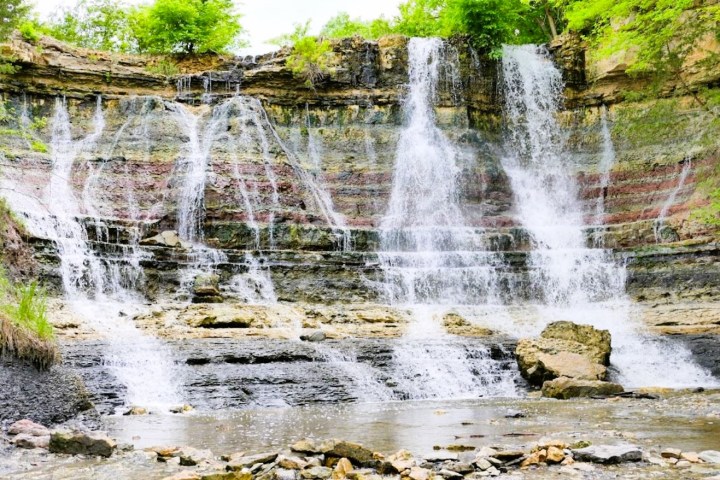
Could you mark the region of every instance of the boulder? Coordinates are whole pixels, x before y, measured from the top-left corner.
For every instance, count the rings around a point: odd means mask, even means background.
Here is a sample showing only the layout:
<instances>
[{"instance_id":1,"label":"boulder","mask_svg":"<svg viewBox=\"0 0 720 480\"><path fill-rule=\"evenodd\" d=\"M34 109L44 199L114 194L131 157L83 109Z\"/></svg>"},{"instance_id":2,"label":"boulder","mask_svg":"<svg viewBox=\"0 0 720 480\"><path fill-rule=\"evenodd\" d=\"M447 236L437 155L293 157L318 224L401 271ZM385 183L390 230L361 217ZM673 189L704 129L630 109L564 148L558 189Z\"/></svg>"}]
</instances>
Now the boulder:
<instances>
[{"instance_id":1,"label":"boulder","mask_svg":"<svg viewBox=\"0 0 720 480\"><path fill-rule=\"evenodd\" d=\"M77 455L84 455L110 457L115 450L117 446L115 441L102 432L84 432L76 430L59 429L52 432L50 437L49 448L50 452Z\"/></svg>"},{"instance_id":2,"label":"boulder","mask_svg":"<svg viewBox=\"0 0 720 480\"><path fill-rule=\"evenodd\" d=\"M331 478L333 474L333 470L330 468L322 466L316 466L302 471L301 470L300 474L302 478L310 480L325 480Z\"/></svg>"},{"instance_id":3,"label":"boulder","mask_svg":"<svg viewBox=\"0 0 720 480\"><path fill-rule=\"evenodd\" d=\"M416 466L417 463L412 454L412 453L407 450L401 450L396 453L388 457L388 461L396 471L400 473L413 467Z\"/></svg>"},{"instance_id":4,"label":"boulder","mask_svg":"<svg viewBox=\"0 0 720 480\"><path fill-rule=\"evenodd\" d=\"M542 395L549 398L566 399L580 397L585 397L611 395L623 392L624 390L622 386L615 383L596 380L588 380L569 378L564 376L543 383L542 390Z\"/></svg>"},{"instance_id":5,"label":"boulder","mask_svg":"<svg viewBox=\"0 0 720 480\"><path fill-rule=\"evenodd\" d=\"M546 461L548 464L561 463L565 458L565 454L562 448L559 448L555 446L548 446L547 449Z\"/></svg>"},{"instance_id":6,"label":"boulder","mask_svg":"<svg viewBox=\"0 0 720 480\"><path fill-rule=\"evenodd\" d=\"M680 449L672 448L667 448L661 451L661 457L666 458L672 458L679 459L681 456L682 451Z\"/></svg>"},{"instance_id":7,"label":"boulder","mask_svg":"<svg viewBox=\"0 0 720 480\"><path fill-rule=\"evenodd\" d=\"M50 436L50 430L44 426L27 419L22 419L10 425L7 433L10 435L23 435L21 434L32 436Z\"/></svg>"},{"instance_id":8,"label":"boulder","mask_svg":"<svg viewBox=\"0 0 720 480\"><path fill-rule=\"evenodd\" d=\"M313 342L320 342L325 340L326 336L324 332L319 330L306 334L304 334L300 336L300 340L304 341Z\"/></svg>"},{"instance_id":9,"label":"boulder","mask_svg":"<svg viewBox=\"0 0 720 480\"><path fill-rule=\"evenodd\" d=\"M324 453L319 447L315 441L311 439L302 439L291 445L290 449L294 452L306 454L317 454Z\"/></svg>"},{"instance_id":10,"label":"boulder","mask_svg":"<svg viewBox=\"0 0 720 480\"><path fill-rule=\"evenodd\" d=\"M22 433L16 435L11 441L16 447L29 449L42 448L47 449L49 446L50 438L50 434L41 436Z\"/></svg>"},{"instance_id":11,"label":"boulder","mask_svg":"<svg viewBox=\"0 0 720 480\"><path fill-rule=\"evenodd\" d=\"M329 449L324 452L327 456L334 457L349 459L354 465L358 465L362 467L373 468L378 465L378 461L372 451L359 444L343 441L338 441Z\"/></svg>"},{"instance_id":12,"label":"boulder","mask_svg":"<svg viewBox=\"0 0 720 480\"><path fill-rule=\"evenodd\" d=\"M122 414L125 416L146 415L149 413L147 409L143 407L137 406L131 406L127 411Z\"/></svg>"},{"instance_id":13,"label":"boulder","mask_svg":"<svg viewBox=\"0 0 720 480\"><path fill-rule=\"evenodd\" d=\"M597 463L604 464L615 464L627 462L636 462L642 460L642 451L639 447L632 445L616 445L612 446L607 445L603 446L590 446L585 448L571 450L576 461Z\"/></svg>"},{"instance_id":14,"label":"boulder","mask_svg":"<svg viewBox=\"0 0 720 480\"><path fill-rule=\"evenodd\" d=\"M209 450L202 450L191 447L184 447L176 453L180 460L180 465L185 466L193 466L213 460L213 453Z\"/></svg>"},{"instance_id":15,"label":"boulder","mask_svg":"<svg viewBox=\"0 0 720 480\"><path fill-rule=\"evenodd\" d=\"M518 342L515 353L518 364L522 375L531 383L539 386L545 381L563 376L588 380L605 380L611 349L611 338L609 332L605 330L600 330L588 325L578 325L571 322L561 321L552 323L546 327L538 339L522 339Z\"/></svg>"},{"instance_id":16,"label":"boulder","mask_svg":"<svg viewBox=\"0 0 720 480\"><path fill-rule=\"evenodd\" d=\"M547 459L547 452L545 449L541 449L534 452L524 459L520 465L521 469L522 468L528 467L532 465L537 465L541 463L545 463Z\"/></svg>"},{"instance_id":17,"label":"boulder","mask_svg":"<svg viewBox=\"0 0 720 480\"><path fill-rule=\"evenodd\" d=\"M589 325L581 325L566 321L560 321L549 324L541 334L541 338L552 339L565 340L581 344L591 349L595 352L594 360L604 365L609 365L611 349L611 336L609 331L597 329Z\"/></svg>"},{"instance_id":18,"label":"boulder","mask_svg":"<svg viewBox=\"0 0 720 480\"><path fill-rule=\"evenodd\" d=\"M698 456L703 462L715 464L720 464L720 451L710 450L699 452Z\"/></svg>"},{"instance_id":19,"label":"boulder","mask_svg":"<svg viewBox=\"0 0 720 480\"><path fill-rule=\"evenodd\" d=\"M337 463L334 468L332 475L333 480L342 480L346 478L348 472L352 471L354 467L353 467L351 462L346 458L341 458Z\"/></svg>"},{"instance_id":20,"label":"boulder","mask_svg":"<svg viewBox=\"0 0 720 480\"><path fill-rule=\"evenodd\" d=\"M307 467L308 463L299 457L293 456L279 455L276 460L276 461L281 468L292 470L301 470Z\"/></svg>"}]
</instances>

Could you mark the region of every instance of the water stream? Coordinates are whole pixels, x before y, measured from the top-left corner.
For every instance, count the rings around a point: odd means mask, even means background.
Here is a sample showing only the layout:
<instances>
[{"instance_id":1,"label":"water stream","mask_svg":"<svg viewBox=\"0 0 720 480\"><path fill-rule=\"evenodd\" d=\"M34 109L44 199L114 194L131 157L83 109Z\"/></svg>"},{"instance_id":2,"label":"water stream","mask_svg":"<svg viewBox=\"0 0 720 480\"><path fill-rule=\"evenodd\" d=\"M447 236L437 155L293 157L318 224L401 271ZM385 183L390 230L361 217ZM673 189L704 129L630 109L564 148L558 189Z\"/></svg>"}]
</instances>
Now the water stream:
<instances>
[{"instance_id":1,"label":"water stream","mask_svg":"<svg viewBox=\"0 0 720 480\"><path fill-rule=\"evenodd\" d=\"M98 333L106 343L103 353L103 363L125 391L125 403L161 408L180 403L182 399L179 387L180 374L175 367L171 350L158 340L141 332L130 319L142 309L142 297L132 288L137 287L139 263L125 255L100 257L88 238L86 228L79 218L82 213L73 188L74 169L85 153L90 152L103 134L105 126L101 100L98 96L92 131L78 140L74 140L73 129L65 100L57 98L52 123L51 155L52 165L47 186L41 199L11 194L9 200L15 211L21 214L26 226L36 237L50 239L56 246L60 261L60 271L66 303Z\"/></svg>"},{"instance_id":2,"label":"water stream","mask_svg":"<svg viewBox=\"0 0 720 480\"><path fill-rule=\"evenodd\" d=\"M678 195L682 190L689 175L692 170L692 163L690 159L684 159L681 170L678 178L678 182L676 186L663 204L657 218L652 225L656 243L663 243L663 232L665 225L665 220L672 207L675 203Z\"/></svg>"},{"instance_id":3,"label":"water stream","mask_svg":"<svg viewBox=\"0 0 720 480\"><path fill-rule=\"evenodd\" d=\"M600 111L601 137L602 152L598 169L600 175L598 183L599 192L595 204L595 208L593 220L593 225L600 226L604 225L605 205L605 200L607 196L611 178L610 174L616 159L615 151L608 122L608 109L604 105ZM602 247L602 234L597 234L595 238L595 246Z\"/></svg>"},{"instance_id":4,"label":"water stream","mask_svg":"<svg viewBox=\"0 0 720 480\"><path fill-rule=\"evenodd\" d=\"M444 60L444 46L442 40L412 38L408 46L410 83L404 105L405 126L400 136L393 173L392 189L388 207L380 227L381 250L378 254L384 274L381 287L390 304L410 307L413 319L403 340L396 349L394 357L399 382L409 398L453 398L488 395L507 396L516 394L511 372L499 374L500 382L488 382L489 375L480 374L467 356L467 352L453 343L442 327L443 316L452 306L482 303L497 297L496 257L488 252L476 230L466 225L461 208L459 194L459 151L437 126L434 109L441 64ZM488 354L482 361L484 373L493 373L494 362Z\"/></svg>"},{"instance_id":5,"label":"water stream","mask_svg":"<svg viewBox=\"0 0 720 480\"><path fill-rule=\"evenodd\" d=\"M626 271L609 250L588 247L584 231L584 214L572 157L565 151L563 136L555 115L561 106L563 85L560 72L543 46L525 45L503 47L503 84L508 125L505 157L501 160L513 187L518 218L532 236L533 248L528 257L532 292L541 320L536 327L553 320L568 320L592 325L610 330L613 337L613 364L617 371L617 379L627 387L650 385L674 387L687 386L705 386L717 384L711 375L693 363L687 349L658 338L651 338L643 330L625 292Z\"/></svg>"}]
</instances>

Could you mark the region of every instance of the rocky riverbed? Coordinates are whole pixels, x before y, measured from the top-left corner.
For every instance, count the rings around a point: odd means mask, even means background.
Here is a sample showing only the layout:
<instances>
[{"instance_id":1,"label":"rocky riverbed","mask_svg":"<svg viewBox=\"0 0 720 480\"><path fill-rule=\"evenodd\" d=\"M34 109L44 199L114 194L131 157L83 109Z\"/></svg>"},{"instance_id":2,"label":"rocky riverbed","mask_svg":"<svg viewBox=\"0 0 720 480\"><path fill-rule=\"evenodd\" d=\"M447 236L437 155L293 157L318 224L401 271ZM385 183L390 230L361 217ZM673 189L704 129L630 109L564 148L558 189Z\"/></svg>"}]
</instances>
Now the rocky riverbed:
<instances>
[{"instance_id":1,"label":"rocky riverbed","mask_svg":"<svg viewBox=\"0 0 720 480\"><path fill-rule=\"evenodd\" d=\"M47 452L44 448L22 449L9 444L18 435L5 435L1 442L0 476L9 479L68 479L72 478L123 479L329 479L369 480L384 477L415 480L493 477L504 478L639 478L696 479L720 477L720 391L700 392L655 391L643 398L580 399L565 401L541 399L505 400L501 399L442 402L401 402L176 414L159 413L106 417L105 427L118 444L96 433L92 436L104 446L112 444L110 457ZM352 438L353 442L329 441L333 438Z\"/></svg>"}]
</instances>

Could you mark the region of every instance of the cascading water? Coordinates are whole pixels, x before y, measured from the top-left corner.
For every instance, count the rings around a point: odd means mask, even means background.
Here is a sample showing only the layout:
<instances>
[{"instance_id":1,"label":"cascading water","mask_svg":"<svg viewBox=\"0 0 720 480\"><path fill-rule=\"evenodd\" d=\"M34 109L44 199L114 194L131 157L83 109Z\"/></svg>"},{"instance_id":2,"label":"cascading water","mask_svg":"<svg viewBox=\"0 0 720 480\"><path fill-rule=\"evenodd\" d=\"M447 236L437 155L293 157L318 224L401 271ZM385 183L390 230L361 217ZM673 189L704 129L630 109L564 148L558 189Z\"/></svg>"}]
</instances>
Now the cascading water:
<instances>
[{"instance_id":1,"label":"cascading water","mask_svg":"<svg viewBox=\"0 0 720 480\"><path fill-rule=\"evenodd\" d=\"M181 292L189 292L198 275L214 273L220 264L228 260L224 252L205 245L203 224L205 212L205 190L210 164L210 152L216 135L227 122L229 113L229 104L225 103L213 109L209 121L201 128L202 113L196 115L183 105L175 102L166 102L166 107L173 113L178 124L187 138L185 151L176 164L176 174L181 180L177 202L177 229L179 237L190 245L189 264L183 271L180 278Z\"/></svg>"},{"instance_id":2,"label":"cascading water","mask_svg":"<svg viewBox=\"0 0 720 480\"><path fill-rule=\"evenodd\" d=\"M411 398L441 398L490 395L503 396L516 394L512 376L494 370L495 364L488 354L479 362L472 362L462 346L454 345L440 324L443 314L454 306L480 304L496 297L496 257L487 251L476 231L465 224L459 199L458 184L460 154L452 143L436 125L433 107L444 48L442 40L412 38L408 44L410 84L404 105L405 125L398 143L389 205L381 224L381 249L378 253L384 274L383 292L391 304L406 306L411 309L413 320L394 354L400 389Z\"/></svg>"},{"instance_id":3,"label":"cascading water","mask_svg":"<svg viewBox=\"0 0 720 480\"><path fill-rule=\"evenodd\" d=\"M604 223L603 219L605 212L605 200L610 182L610 174L615 162L615 151L611 136L610 130L607 117L608 113L607 107L603 106L600 119L601 126L602 152L598 168L600 176L598 186L599 190L595 205L593 224L601 227ZM596 236L596 246L602 246L602 236Z\"/></svg>"},{"instance_id":4,"label":"cascading water","mask_svg":"<svg viewBox=\"0 0 720 480\"><path fill-rule=\"evenodd\" d=\"M52 170L49 174L49 181L43 198L37 201L28 196L10 195L9 199L14 210L22 215L28 228L36 236L54 241L60 260L60 269L67 304L102 336L107 345L103 353L105 365L126 389L126 402L151 407L160 407L181 403L181 398L171 352L163 343L142 333L131 320L133 314L140 311L142 298L132 289L140 275L136 274L139 266L122 255L118 258L110 256L100 257L91 246L84 226L78 219L79 207L73 188L73 168L80 155L91 150L102 135L105 125L101 101L98 97L93 133L74 142L69 114L64 100L57 99L52 127Z\"/></svg>"},{"instance_id":5,"label":"cascading water","mask_svg":"<svg viewBox=\"0 0 720 480\"><path fill-rule=\"evenodd\" d=\"M510 179L515 197L518 217L532 237L533 249L528 256L532 292L542 320L536 327L553 320L569 320L610 330L613 337L613 364L618 370L618 381L629 387L652 385L674 387L716 384L712 376L692 363L689 352L677 345L643 335L637 317L625 293L626 269L615 261L610 251L586 246L582 205L579 199L579 187L574 175L572 160L564 150L563 139L555 117L560 106L563 86L560 72L554 65L545 49L532 45L503 47L503 77L508 130L503 165Z\"/></svg>"},{"instance_id":6,"label":"cascading water","mask_svg":"<svg viewBox=\"0 0 720 480\"><path fill-rule=\"evenodd\" d=\"M671 208L674 204L678 195L681 191L692 169L692 163L690 159L685 159L683 163L676 187L672 191L664 203L656 219L653 224L653 230L656 243L663 243L663 232L665 224L665 220Z\"/></svg>"}]
</instances>

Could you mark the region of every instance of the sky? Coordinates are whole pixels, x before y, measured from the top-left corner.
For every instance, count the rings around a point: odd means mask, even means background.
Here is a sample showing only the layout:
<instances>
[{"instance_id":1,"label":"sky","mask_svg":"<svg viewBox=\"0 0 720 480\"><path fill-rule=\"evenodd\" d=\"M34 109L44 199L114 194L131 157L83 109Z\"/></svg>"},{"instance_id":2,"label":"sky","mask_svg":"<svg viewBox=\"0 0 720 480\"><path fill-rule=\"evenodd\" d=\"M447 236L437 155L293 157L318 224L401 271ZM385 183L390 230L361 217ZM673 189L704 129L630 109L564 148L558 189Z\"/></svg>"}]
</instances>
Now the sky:
<instances>
[{"instance_id":1,"label":"sky","mask_svg":"<svg viewBox=\"0 0 720 480\"><path fill-rule=\"evenodd\" d=\"M302 23L311 18L311 33L315 33L332 17L342 11L349 13L351 17L359 17L363 19L372 19L383 15L389 19L397 13L397 7L403 0L244 0L236 2L239 12L243 14L241 22L246 31L246 37L251 47L241 50L240 54L261 54L277 48L264 42L282 34L291 32L295 23ZM42 18L46 18L60 6L71 6L75 4L75 0L34 0L36 10ZM143 0L126 0L126 3L139 4Z\"/></svg>"}]
</instances>

